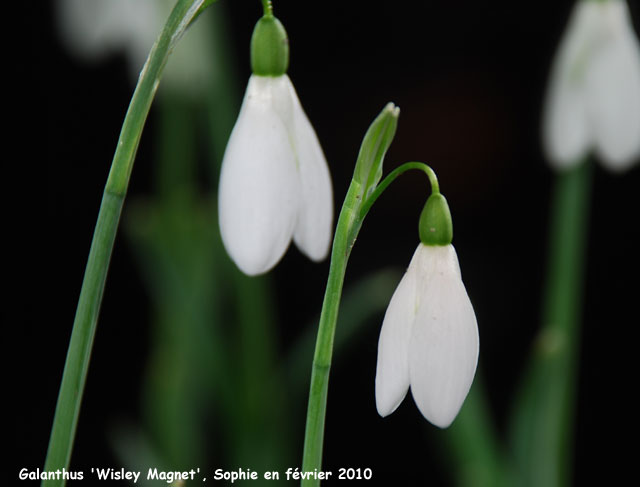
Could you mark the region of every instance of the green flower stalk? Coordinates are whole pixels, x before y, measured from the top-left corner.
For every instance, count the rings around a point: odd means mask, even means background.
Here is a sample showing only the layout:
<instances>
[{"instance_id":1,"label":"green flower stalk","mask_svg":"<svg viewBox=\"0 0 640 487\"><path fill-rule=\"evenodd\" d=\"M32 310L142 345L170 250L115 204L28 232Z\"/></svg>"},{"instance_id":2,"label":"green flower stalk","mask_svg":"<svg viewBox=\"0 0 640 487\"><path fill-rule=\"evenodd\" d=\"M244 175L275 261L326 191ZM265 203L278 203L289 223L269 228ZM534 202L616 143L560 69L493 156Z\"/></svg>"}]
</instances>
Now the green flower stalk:
<instances>
[{"instance_id":1,"label":"green flower stalk","mask_svg":"<svg viewBox=\"0 0 640 487\"><path fill-rule=\"evenodd\" d=\"M549 254L542 312L542 325L532 351L531 361L515 401L511 424L511 446L518 474L528 481L527 485L566 486L571 484L571 458L577 388L578 355L581 331L581 315L589 207L593 173L593 161L588 161L558 174L554 186L550 217Z\"/></svg>"},{"instance_id":2,"label":"green flower stalk","mask_svg":"<svg viewBox=\"0 0 640 487\"><path fill-rule=\"evenodd\" d=\"M68 468L70 460L85 382L110 259L135 156L144 124L169 54L193 20L212 2L203 0L179 0L170 15L143 68L124 121L102 200L82 286L66 360L44 470L49 471ZM65 479L43 480L45 486L64 485Z\"/></svg>"},{"instance_id":3,"label":"green flower stalk","mask_svg":"<svg viewBox=\"0 0 640 487\"><path fill-rule=\"evenodd\" d=\"M363 220L369 207L364 205L364 196L371 194L380 178L383 159L396 131L399 109L392 104L388 104L368 130L361 147L352 181L344 201L338 220L332 247L330 269L321 314L313 361L306 426L302 468L304 472L311 472L321 467L327 399L329 374L332 359L335 330L347 261ZM312 479L304 479L301 485L318 485L320 480Z\"/></svg>"}]
</instances>

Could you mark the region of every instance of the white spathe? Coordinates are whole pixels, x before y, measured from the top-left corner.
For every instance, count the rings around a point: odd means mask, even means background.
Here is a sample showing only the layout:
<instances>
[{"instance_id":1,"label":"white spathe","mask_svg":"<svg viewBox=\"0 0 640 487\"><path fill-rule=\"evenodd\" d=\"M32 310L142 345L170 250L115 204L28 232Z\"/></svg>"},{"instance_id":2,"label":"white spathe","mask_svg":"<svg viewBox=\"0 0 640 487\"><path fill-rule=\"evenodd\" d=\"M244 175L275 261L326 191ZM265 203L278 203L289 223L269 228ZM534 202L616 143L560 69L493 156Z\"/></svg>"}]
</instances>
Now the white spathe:
<instances>
[{"instance_id":1,"label":"white spathe","mask_svg":"<svg viewBox=\"0 0 640 487\"><path fill-rule=\"evenodd\" d=\"M548 158L554 167L561 169L572 167L590 151L594 150L605 167L614 171L621 171L629 168L640 157L640 46L632 26L626 0L611 0L603 2L579 0L574 8L553 63L543 112L543 143Z\"/></svg>"},{"instance_id":2,"label":"white spathe","mask_svg":"<svg viewBox=\"0 0 640 487\"><path fill-rule=\"evenodd\" d=\"M377 413L384 417L392 413L404 399L409 388L420 411L427 420L441 428L447 428L456 417L470 389L475 373L479 351L479 339L476 317L462 280L457 256L453 246L428 246L421 243L415 252L408 269L395 292L385 315L379 339L377 367L375 383Z\"/></svg>"},{"instance_id":3,"label":"white spathe","mask_svg":"<svg viewBox=\"0 0 640 487\"><path fill-rule=\"evenodd\" d=\"M237 265L247 275L257 275L268 271L281 259L292 239L303 253L315 261L323 260L328 252L331 239L333 215L333 202L331 181L326 161L314 130L302 108L289 77L285 75L274 77L251 75L239 115L223 157L219 188L219 217L222 239L226 250Z\"/></svg>"}]
</instances>

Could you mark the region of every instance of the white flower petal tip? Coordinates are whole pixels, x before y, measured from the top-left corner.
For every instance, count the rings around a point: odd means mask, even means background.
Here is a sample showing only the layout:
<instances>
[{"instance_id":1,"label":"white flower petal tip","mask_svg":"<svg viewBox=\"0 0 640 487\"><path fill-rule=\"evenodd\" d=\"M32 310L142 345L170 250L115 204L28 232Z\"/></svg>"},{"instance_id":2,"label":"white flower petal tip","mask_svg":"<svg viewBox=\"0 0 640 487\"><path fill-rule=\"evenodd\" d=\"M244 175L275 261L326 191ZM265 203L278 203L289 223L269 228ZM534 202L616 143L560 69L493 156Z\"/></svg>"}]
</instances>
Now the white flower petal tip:
<instances>
[{"instance_id":1,"label":"white flower petal tip","mask_svg":"<svg viewBox=\"0 0 640 487\"><path fill-rule=\"evenodd\" d=\"M447 428L456 417L470 389L476 369L479 351L479 340L476 316L462 281L457 256L452 245L442 246L427 246L420 243L406 273L393 296L385 315L379 340L376 379L376 405L379 414L384 417L393 412L403 400L409 387L421 414L433 424L441 428Z\"/></svg>"},{"instance_id":2,"label":"white flower petal tip","mask_svg":"<svg viewBox=\"0 0 640 487\"><path fill-rule=\"evenodd\" d=\"M605 2L583 1L577 2L553 63L543 112L543 144L548 160L555 169L565 169L575 166L590 151L594 151L604 166L611 171L623 171L630 168L640 157L640 45L633 29L627 4L624 0L613 0Z\"/></svg>"},{"instance_id":3,"label":"white flower petal tip","mask_svg":"<svg viewBox=\"0 0 640 487\"><path fill-rule=\"evenodd\" d=\"M383 417L392 413L404 399L409 388L409 366L407 350L408 350L412 324L415 313L416 300L415 295L416 272L414 267L410 266L393 295L385 314L378 344L378 351L377 368L375 382L376 404L378 413Z\"/></svg>"},{"instance_id":4,"label":"white flower petal tip","mask_svg":"<svg viewBox=\"0 0 640 487\"><path fill-rule=\"evenodd\" d=\"M333 208L331 182L328 167L317 138L301 106L288 76L268 77L254 75L250 78L239 116L228 143L223 160L219 188L219 217L222 240L227 251L240 270L249 275L263 274L274 267L284 254L293 238L300 250L314 260L320 260L327 255L332 232Z\"/></svg>"}]
</instances>

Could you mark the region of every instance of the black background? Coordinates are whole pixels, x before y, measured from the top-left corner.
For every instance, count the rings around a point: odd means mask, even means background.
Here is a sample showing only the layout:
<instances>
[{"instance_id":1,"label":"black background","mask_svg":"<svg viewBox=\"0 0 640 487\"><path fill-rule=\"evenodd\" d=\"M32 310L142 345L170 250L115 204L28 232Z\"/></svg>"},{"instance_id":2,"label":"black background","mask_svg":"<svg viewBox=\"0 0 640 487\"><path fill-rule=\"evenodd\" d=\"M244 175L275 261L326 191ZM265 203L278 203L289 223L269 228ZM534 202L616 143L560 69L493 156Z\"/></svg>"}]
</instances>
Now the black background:
<instances>
[{"instance_id":1,"label":"black background","mask_svg":"<svg viewBox=\"0 0 640 487\"><path fill-rule=\"evenodd\" d=\"M549 199L553 176L542 156L539 132L541 104L550 63L573 2L303 2L280 0L274 9L288 30L292 50L289 74L322 143L333 176L336 209L346 192L361 139L371 120L389 100L402 107L398 131L386 159L386 172L408 160L422 160L435 167L453 213L456 245L465 283L477 313L481 338L481 362L496 423L503 434L513 392L538 324L546 249ZM8 183L9 213L17 217L17 229L6 234L19 248L5 254L7 265L4 313L10 333L4 344L11 389L4 400L18 409L11 421L17 463L11 479L20 467L42 467L79 289L107 172L132 90L124 57L116 55L89 66L66 53L55 30L54 2L30 7L22 73L33 83L22 131L28 141L18 155L24 178L15 186ZM637 425L634 391L637 383L638 269L638 196L640 169L614 176L597 166L595 170L589 235L574 466L576 486L589 481L611 486L633 477L635 457L628 442ZM375 323L332 369L325 448L325 468L372 466L378 478L404 480L406 484L448 485L437 443L424 441L423 420L409 397L393 415L383 420L376 415L373 387L378 329ZM104 433L113 417L137 418L139 385L148 349L149 303L125 240L118 237L113 256L71 466L87 468L97 463L115 465ZM417 244L417 218L424 202L423 177L402 177L372 210L353 251L345 286L373 268L389 266L406 267ZM328 263L312 264L292 247L273 273L283 348L320 309ZM249 77L248 48L252 28L261 12L260 2L235 0L211 8L226 8L236 67L242 80ZM139 149L128 198L150 192L154 113L153 108ZM640 21L639 3L629 2L637 32Z\"/></svg>"}]
</instances>

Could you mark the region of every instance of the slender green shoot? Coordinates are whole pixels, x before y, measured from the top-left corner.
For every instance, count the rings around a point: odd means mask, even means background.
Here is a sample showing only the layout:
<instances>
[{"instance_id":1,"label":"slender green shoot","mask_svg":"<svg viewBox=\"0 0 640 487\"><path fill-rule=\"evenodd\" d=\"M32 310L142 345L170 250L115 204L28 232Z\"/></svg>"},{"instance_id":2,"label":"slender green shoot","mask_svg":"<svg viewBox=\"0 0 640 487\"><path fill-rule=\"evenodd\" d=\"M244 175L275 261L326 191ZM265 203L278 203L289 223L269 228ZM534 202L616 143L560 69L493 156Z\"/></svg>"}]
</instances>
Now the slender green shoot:
<instances>
[{"instance_id":1,"label":"slender green shoot","mask_svg":"<svg viewBox=\"0 0 640 487\"><path fill-rule=\"evenodd\" d=\"M172 49L197 15L212 2L208 0L178 0L167 21L162 32L153 47L141 74L124 121L101 203L81 290L59 393L44 470L49 472L68 468L70 461L84 387L86 379L108 268L123 204L127 190L135 156L145 121L160 80L161 74ZM63 478L42 481L42 486L55 486L66 485Z\"/></svg>"},{"instance_id":2,"label":"slender green shoot","mask_svg":"<svg viewBox=\"0 0 640 487\"><path fill-rule=\"evenodd\" d=\"M353 179L346 195L338 220L333 242L329 274L320 319L313 362L306 425L302 471L307 473L321 470L329 375L332 358L334 339L339 307L348 258L362 223L371 206L384 190L401 174L411 169L419 169L427 173L432 184L434 192L439 190L434 172L423 163L407 163L393 171L383 182L377 185L380 178L382 160L394 135L398 113L396 108L389 104L369 129L362 144ZM302 479L301 486L318 486L320 479Z\"/></svg>"},{"instance_id":3,"label":"slender green shoot","mask_svg":"<svg viewBox=\"0 0 640 487\"><path fill-rule=\"evenodd\" d=\"M263 8L263 14L266 16L273 16L273 8L271 0L261 0Z\"/></svg>"},{"instance_id":4,"label":"slender green shoot","mask_svg":"<svg viewBox=\"0 0 640 487\"><path fill-rule=\"evenodd\" d=\"M306 425L302 468L303 472L312 472L321 467L328 387L329 374L333 350L333 344L338 313L338 309L341 296L347 262L351 249L349 241L353 220L358 213L358 201L355 196L360 188L359 184L353 179L344 202L337 225L332 248L330 268L321 314L313 362ZM319 480L311 479L305 479L300 484L304 486L319 485Z\"/></svg>"},{"instance_id":5,"label":"slender green shoot","mask_svg":"<svg viewBox=\"0 0 640 487\"><path fill-rule=\"evenodd\" d=\"M370 196L362 206L360 213L360 218L362 221L376 200L397 177L409 170L420 170L424 172L429 179L432 193L439 194L440 191L437 177L434 171L426 164L419 162L408 162L395 169L380 182Z\"/></svg>"}]
</instances>

